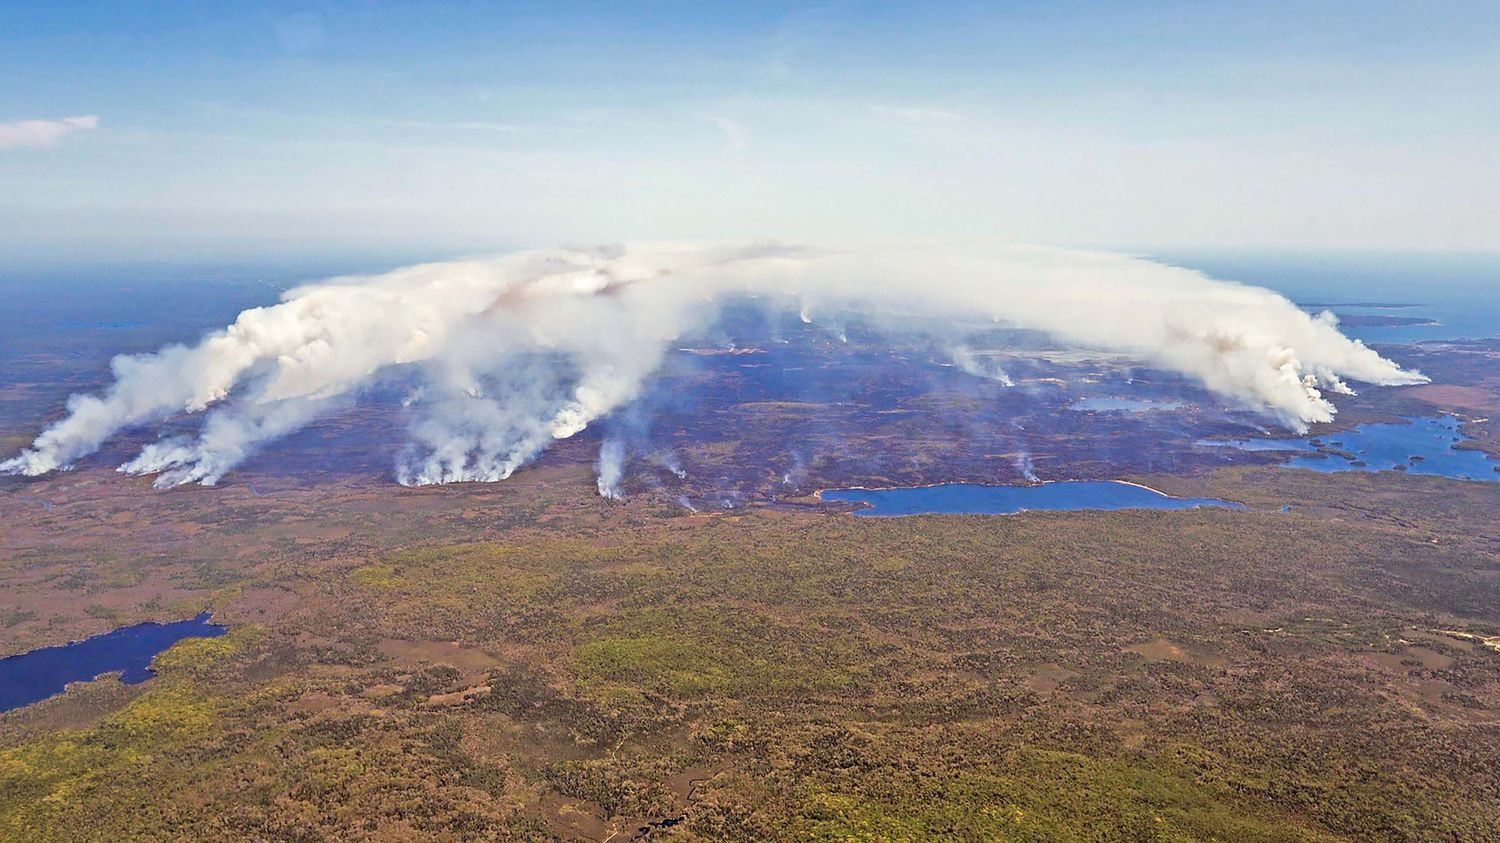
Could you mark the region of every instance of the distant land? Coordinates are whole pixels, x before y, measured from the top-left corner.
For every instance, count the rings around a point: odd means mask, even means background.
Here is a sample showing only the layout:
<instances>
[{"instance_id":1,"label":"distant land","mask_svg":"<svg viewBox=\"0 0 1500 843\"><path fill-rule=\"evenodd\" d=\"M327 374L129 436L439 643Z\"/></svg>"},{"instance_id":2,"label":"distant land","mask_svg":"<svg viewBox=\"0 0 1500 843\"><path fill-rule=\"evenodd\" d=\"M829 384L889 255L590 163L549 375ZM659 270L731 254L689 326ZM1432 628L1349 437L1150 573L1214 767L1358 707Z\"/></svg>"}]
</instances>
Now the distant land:
<instances>
[{"instance_id":1,"label":"distant land","mask_svg":"<svg viewBox=\"0 0 1500 843\"><path fill-rule=\"evenodd\" d=\"M1299 304L1302 308L1310 310L1345 308L1386 309L1404 309L1423 306L1418 303L1364 302L1354 301L1356 302L1306 302Z\"/></svg>"},{"instance_id":2,"label":"distant land","mask_svg":"<svg viewBox=\"0 0 1500 843\"><path fill-rule=\"evenodd\" d=\"M1439 320L1426 317L1393 316L1380 314L1354 314L1336 313L1339 320L1340 325L1347 327L1400 327L1433 326L1442 324Z\"/></svg>"},{"instance_id":3,"label":"distant land","mask_svg":"<svg viewBox=\"0 0 1500 843\"><path fill-rule=\"evenodd\" d=\"M1303 310L1314 313L1331 310L1335 313L1342 327L1388 327L1392 328L1442 325L1440 321L1430 317L1408 316L1398 316L1382 314L1349 313L1344 311L1349 308L1389 310L1415 308L1423 306L1417 303L1385 302L1346 302L1338 303L1313 302L1299 304Z\"/></svg>"}]
</instances>

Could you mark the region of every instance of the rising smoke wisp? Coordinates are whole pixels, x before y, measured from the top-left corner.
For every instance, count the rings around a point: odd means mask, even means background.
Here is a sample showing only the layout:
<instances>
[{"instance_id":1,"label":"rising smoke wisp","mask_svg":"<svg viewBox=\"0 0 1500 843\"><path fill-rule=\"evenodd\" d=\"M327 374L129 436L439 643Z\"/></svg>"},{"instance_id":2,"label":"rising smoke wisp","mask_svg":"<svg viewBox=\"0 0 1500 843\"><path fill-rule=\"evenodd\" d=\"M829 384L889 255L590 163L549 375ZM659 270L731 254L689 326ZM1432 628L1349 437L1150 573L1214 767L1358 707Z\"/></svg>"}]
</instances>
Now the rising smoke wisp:
<instances>
[{"instance_id":1,"label":"rising smoke wisp","mask_svg":"<svg viewBox=\"0 0 1500 843\"><path fill-rule=\"evenodd\" d=\"M986 318L1046 332L1067 343L1130 354L1192 378L1297 430L1331 419L1336 409L1323 393L1348 391L1342 378L1387 385L1423 381L1339 332L1331 315L1310 316L1276 293L1137 258L1033 247L718 245L648 244L523 252L489 260L423 264L373 276L334 278L287 292L279 304L246 310L230 325L192 346L170 346L151 354L115 358L113 384L100 395L74 395L65 417L42 432L26 451L0 464L0 471L34 476L67 468L125 428L160 422L178 413L206 413L198 435L159 440L119 468L126 473L157 475L156 485L212 484L257 448L304 426L390 368L410 367L424 384L412 404L417 416L395 474L404 485L504 479L558 439L569 438L637 396L673 341L711 317L716 303L737 295L767 295L876 313L961 319ZM982 370L956 337L942 338L962 367L999 380L1004 372ZM804 303L802 318L817 318Z\"/></svg>"},{"instance_id":2,"label":"rising smoke wisp","mask_svg":"<svg viewBox=\"0 0 1500 843\"><path fill-rule=\"evenodd\" d=\"M596 465L596 488L601 497L612 500L617 500L623 496L621 485L624 478L625 463L627 455L625 443L617 437L609 437L602 443Z\"/></svg>"}]
</instances>

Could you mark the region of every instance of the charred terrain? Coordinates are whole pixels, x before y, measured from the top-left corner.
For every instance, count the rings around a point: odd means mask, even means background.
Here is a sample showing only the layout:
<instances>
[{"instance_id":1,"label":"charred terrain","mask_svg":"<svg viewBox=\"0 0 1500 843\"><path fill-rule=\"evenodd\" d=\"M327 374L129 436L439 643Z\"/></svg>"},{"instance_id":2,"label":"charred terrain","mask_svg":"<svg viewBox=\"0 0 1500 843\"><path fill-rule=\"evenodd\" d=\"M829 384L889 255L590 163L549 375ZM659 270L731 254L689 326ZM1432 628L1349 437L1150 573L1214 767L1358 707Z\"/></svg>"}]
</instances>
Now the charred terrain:
<instances>
[{"instance_id":1,"label":"charred terrain","mask_svg":"<svg viewBox=\"0 0 1500 843\"><path fill-rule=\"evenodd\" d=\"M109 676L0 717L0 836L16 840L125 839L1238 840L1487 840L1500 823L1500 485L1383 472L1323 474L1276 467L1276 455L1196 446L1200 440L1269 436L1265 421L1174 376L1113 356L1065 351L1030 333L978 328L961 350L880 335L858 323L811 327L746 306L676 351L642 399L503 483L404 488L390 482L402 421L399 383L373 387L347 408L253 458L219 486L163 490L113 471L130 440L46 479L0 478L0 652L15 653L147 619L179 619L210 608L228 636L181 642L157 659L158 678L127 687ZM857 518L816 502L821 487L1130 478L1175 495L1212 496L1247 504L1240 510ZM1433 383L1340 397L1336 426L1453 412L1474 448L1499 453L1500 343L1456 340L1381 349ZM16 343L3 353L3 452L18 450L71 392L95 389L107 372L88 342L154 348L171 325L79 325L73 350ZM624 455L623 499L599 497L593 465L608 440ZM1079 409L1081 399L1125 396L1161 404L1138 413ZM235 304L183 301L182 320L199 325Z\"/></svg>"}]
</instances>

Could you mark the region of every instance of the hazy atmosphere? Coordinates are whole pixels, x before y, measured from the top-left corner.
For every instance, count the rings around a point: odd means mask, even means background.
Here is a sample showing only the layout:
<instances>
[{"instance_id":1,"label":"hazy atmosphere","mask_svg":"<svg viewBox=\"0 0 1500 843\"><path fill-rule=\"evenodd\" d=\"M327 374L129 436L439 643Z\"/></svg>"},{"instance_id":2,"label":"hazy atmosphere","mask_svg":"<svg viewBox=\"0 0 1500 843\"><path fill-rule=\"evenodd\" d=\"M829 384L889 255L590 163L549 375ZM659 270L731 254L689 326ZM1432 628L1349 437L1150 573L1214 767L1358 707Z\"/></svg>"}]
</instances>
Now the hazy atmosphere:
<instances>
[{"instance_id":1,"label":"hazy atmosphere","mask_svg":"<svg viewBox=\"0 0 1500 843\"><path fill-rule=\"evenodd\" d=\"M0 23L0 248L12 263L306 253L458 254L574 242L834 236L963 236L1131 251L1202 247L1492 251L1500 219L1500 29L1491 3L993 3L796 5L416 3L67 3L6 3Z\"/></svg>"},{"instance_id":2,"label":"hazy atmosphere","mask_svg":"<svg viewBox=\"0 0 1500 843\"><path fill-rule=\"evenodd\" d=\"M0 1L0 842L887 843L1494 843L1500 822L1500 16L1494 2L746 3L215 2Z\"/></svg>"}]
</instances>

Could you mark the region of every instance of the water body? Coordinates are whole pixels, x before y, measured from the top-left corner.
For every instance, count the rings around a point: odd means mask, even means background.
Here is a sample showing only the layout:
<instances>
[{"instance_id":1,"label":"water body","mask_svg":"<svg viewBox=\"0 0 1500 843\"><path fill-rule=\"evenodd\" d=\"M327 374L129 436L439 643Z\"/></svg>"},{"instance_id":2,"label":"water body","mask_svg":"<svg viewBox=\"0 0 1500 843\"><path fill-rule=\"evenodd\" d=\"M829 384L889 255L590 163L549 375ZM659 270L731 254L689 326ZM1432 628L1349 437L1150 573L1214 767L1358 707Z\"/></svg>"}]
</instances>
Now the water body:
<instances>
[{"instance_id":1,"label":"water body","mask_svg":"<svg viewBox=\"0 0 1500 843\"><path fill-rule=\"evenodd\" d=\"M1132 413L1156 410L1170 410L1179 409L1185 406L1184 401L1162 401L1116 397L1091 397L1078 400L1068 406L1069 410L1080 411Z\"/></svg>"},{"instance_id":2,"label":"water body","mask_svg":"<svg viewBox=\"0 0 1500 843\"><path fill-rule=\"evenodd\" d=\"M143 683L154 675L150 665L155 656L185 638L221 636L227 632L227 627L210 622L210 613L206 612L192 619L166 623L145 623L118 629L80 641L39 649L0 659L0 713L38 702L60 693L72 682L88 681L110 672L120 672L122 681L127 684Z\"/></svg>"},{"instance_id":3,"label":"water body","mask_svg":"<svg viewBox=\"0 0 1500 843\"><path fill-rule=\"evenodd\" d=\"M1368 342L1396 344L1430 340L1500 337L1500 261L1500 255L1464 255L1288 253L1202 253L1165 256L1166 261L1198 269L1220 278L1268 287L1296 301L1351 315L1384 315L1430 319L1432 324L1397 326L1374 324L1345 324L1344 333Z\"/></svg>"},{"instance_id":4,"label":"water body","mask_svg":"<svg viewBox=\"0 0 1500 843\"><path fill-rule=\"evenodd\" d=\"M997 486L977 484L944 484L932 486L885 489L843 489L822 491L820 498L826 501L867 503L867 507L856 512L859 516L903 516L923 514L1012 514L1033 510L1186 509L1200 507L1242 508L1241 504L1209 498L1176 498L1142 486L1116 481L1066 481L1024 486Z\"/></svg>"},{"instance_id":5,"label":"water body","mask_svg":"<svg viewBox=\"0 0 1500 843\"><path fill-rule=\"evenodd\" d=\"M1419 418L1403 423L1361 425L1353 430L1321 436L1280 439L1261 439L1221 442L1206 441L1199 444L1251 451L1277 451L1290 453L1285 466L1324 472L1397 470L1409 473L1483 482L1500 482L1500 463L1481 451L1456 447L1467 438L1461 433L1459 419L1451 415L1435 418Z\"/></svg>"}]
</instances>

